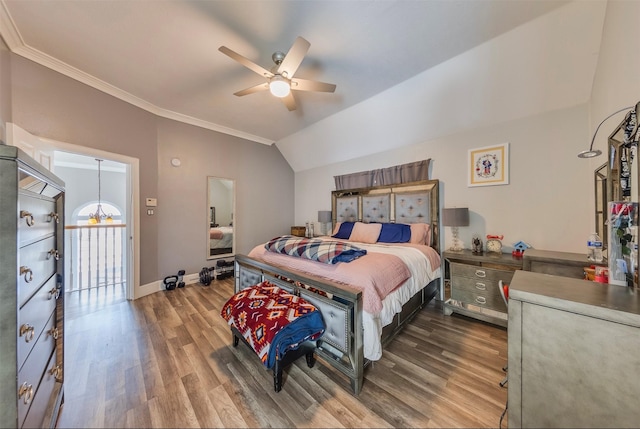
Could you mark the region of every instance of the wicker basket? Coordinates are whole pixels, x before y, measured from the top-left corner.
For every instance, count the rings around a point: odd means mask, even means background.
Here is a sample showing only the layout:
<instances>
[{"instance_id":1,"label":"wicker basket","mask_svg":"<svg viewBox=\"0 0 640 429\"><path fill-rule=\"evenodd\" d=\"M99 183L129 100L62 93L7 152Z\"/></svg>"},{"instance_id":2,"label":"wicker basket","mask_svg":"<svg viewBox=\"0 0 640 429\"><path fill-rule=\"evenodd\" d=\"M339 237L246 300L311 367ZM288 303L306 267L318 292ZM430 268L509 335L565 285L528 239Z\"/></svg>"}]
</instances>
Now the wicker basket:
<instances>
[{"instance_id":1,"label":"wicker basket","mask_svg":"<svg viewBox=\"0 0 640 429\"><path fill-rule=\"evenodd\" d=\"M292 226L291 229L291 235L302 237L304 237L306 228L305 226Z\"/></svg>"}]
</instances>

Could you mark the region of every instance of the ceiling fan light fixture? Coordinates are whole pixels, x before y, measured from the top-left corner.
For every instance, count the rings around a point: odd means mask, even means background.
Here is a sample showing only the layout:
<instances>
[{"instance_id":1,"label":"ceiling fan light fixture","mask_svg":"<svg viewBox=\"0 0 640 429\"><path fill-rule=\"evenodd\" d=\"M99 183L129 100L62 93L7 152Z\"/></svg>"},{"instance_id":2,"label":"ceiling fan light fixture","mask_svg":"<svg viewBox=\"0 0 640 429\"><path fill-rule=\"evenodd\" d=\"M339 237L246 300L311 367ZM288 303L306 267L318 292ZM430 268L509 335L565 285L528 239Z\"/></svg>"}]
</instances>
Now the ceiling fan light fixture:
<instances>
[{"instance_id":1,"label":"ceiling fan light fixture","mask_svg":"<svg viewBox=\"0 0 640 429\"><path fill-rule=\"evenodd\" d=\"M289 81L279 75L274 75L271 79L269 83L269 88L271 93L275 96L281 98L285 97L289 94L291 89Z\"/></svg>"}]
</instances>

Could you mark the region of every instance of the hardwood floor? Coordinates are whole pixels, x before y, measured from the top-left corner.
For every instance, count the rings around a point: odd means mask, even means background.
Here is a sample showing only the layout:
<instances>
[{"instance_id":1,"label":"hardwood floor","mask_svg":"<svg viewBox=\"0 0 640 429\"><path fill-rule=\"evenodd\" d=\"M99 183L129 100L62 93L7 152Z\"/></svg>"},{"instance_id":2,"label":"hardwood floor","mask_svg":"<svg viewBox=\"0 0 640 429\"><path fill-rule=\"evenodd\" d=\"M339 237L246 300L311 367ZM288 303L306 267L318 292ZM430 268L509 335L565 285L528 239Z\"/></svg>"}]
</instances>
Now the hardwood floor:
<instances>
[{"instance_id":1,"label":"hardwood floor","mask_svg":"<svg viewBox=\"0 0 640 429\"><path fill-rule=\"evenodd\" d=\"M459 316L443 316L438 303L429 304L386 348L381 359L367 369L362 392L356 397L352 395L347 379L320 360L313 368L308 368L303 357L285 370L283 389L274 393L272 373L264 368L250 349L241 343L237 348L232 348L229 328L218 312L233 292L233 278L213 282L210 286L188 285L184 288L152 294L132 302L116 298L107 305L95 305L78 299L66 325L65 378L65 402L58 424L60 428L81 427L335 427L498 427L508 393L498 385L505 375L500 368L506 365L507 335L505 329Z\"/></svg>"}]
</instances>

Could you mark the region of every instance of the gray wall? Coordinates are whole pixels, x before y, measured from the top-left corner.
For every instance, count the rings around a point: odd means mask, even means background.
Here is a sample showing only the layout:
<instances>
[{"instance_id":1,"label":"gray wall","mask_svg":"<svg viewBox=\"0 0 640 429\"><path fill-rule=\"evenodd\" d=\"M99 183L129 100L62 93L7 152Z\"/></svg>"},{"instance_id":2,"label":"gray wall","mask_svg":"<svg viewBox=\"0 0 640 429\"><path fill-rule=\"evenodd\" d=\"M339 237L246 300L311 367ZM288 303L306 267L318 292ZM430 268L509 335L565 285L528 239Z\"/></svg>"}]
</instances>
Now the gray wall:
<instances>
[{"instance_id":1,"label":"gray wall","mask_svg":"<svg viewBox=\"0 0 640 429\"><path fill-rule=\"evenodd\" d=\"M158 119L158 128L159 189L157 214L160 231L158 243L159 260L164 262L160 274L168 275L179 269L185 269L187 273L197 272L205 266L213 266L212 262L206 260L209 248L208 229L207 176L223 177L235 180L236 196L236 211L233 216L236 236L236 252L246 254L256 245L278 235L288 233L293 221L294 173L275 146L268 146L165 119ZM180 167L172 167L171 158L178 158L182 161Z\"/></svg>"},{"instance_id":2,"label":"gray wall","mask_svg":"<svg viewBox=\"0 0 640 429\"><path fill-rule=\"evenodd\" d=\"M140 162L140 284L148 284L184 268L189 273L197 272L204 266L212 265L206 259L206 176L211 175L236 179L237 252L248 252L255 244L288 231L293 221L294 174L275 146L267 146L161 118L58 73L11 53L10 60L12 97L10 102L13 118L1 118L3 122L10 120L34 135L137 158ZM159 198L155 216L146 216L145 201L147 197ZM172 167L170 161L175 156L182 160L181 168Z\"/></svg>"}]
</instances>

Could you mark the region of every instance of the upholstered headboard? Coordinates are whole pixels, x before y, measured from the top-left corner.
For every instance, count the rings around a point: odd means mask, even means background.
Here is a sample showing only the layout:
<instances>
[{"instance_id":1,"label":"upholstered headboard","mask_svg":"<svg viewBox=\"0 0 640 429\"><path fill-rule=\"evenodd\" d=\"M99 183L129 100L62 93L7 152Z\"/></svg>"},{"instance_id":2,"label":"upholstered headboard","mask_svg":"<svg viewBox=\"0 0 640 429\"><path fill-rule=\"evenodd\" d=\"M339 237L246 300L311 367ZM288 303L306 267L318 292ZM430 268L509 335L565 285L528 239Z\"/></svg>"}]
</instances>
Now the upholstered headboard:
<instances>
[{"instance_id":1,"label":"upholstered headboard","mask_svg":"<svg viewBox=\"0 0 640 429\"><path fill-rule=\"evenodd\" d=\"M394 223L402 223L406 224L419 223L427 223L431 225L431 241L430 245L439 251L439 180L429 180L395 185L332 191L332 219L334 226L337 222Z\"/></svg>"}]
</instances>

